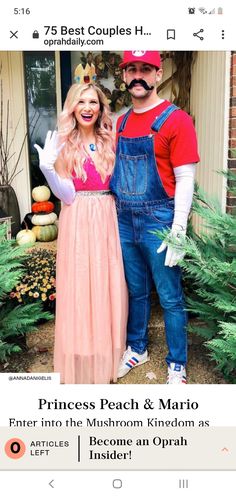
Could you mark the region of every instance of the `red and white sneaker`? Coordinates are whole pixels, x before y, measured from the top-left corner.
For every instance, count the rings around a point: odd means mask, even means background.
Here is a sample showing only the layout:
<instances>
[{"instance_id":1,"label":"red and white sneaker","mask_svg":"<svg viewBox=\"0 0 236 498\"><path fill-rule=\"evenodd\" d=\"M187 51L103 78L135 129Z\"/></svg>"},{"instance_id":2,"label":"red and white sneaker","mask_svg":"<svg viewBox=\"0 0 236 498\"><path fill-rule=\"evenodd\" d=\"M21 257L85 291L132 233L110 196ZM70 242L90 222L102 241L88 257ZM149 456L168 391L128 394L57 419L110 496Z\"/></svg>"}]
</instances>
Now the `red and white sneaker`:
<instances>
[{"instance_id":1,"label":"red and white sneaker","mask_svg":"<svg viewBox=\"0 0 236 498\"><path fill-rule=\"evenodd\" d=\"M121 360L120 363L118 371L117 378L120 378L124 376L134 368L142 364L143 364L149 360L147 350L142 354L139 354L133 351L132 351L130 346L129 345L126 351L125 351Z\"/></svg>"},{"instance_id":2,"label":"red and white sneaker","mask_svg":"<svg viewBox=\"0 0 236 498\"><path fill-rule=\"evenodd\" d=\"M186 378L186 371L185 367L179 364L175 363L170 363L170 364L168 367L168 373L167 384L185 384L187 383Z\"/></svg>"}]
</instances>

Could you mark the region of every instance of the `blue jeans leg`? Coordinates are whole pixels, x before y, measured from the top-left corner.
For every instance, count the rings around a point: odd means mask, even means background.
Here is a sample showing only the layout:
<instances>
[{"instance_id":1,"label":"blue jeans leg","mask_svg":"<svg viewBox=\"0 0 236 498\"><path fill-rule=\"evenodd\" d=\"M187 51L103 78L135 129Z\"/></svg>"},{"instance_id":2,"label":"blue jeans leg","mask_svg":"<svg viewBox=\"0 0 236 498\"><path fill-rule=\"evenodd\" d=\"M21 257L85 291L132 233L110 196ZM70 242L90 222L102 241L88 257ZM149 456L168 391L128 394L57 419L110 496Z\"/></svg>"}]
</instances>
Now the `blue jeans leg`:
<instances>
[{"instance_id":1,"label":"blue jeans leg","mask_svg":"<svg viewBox=\"0 0 236 498\"><path fill-rule=\"evenodd\" d=\"M185 310L185 304L182 286L181 271L180 266L170 267L164 265L166 255L166 251L157 255L158 240L153 234L146 241L142 243L142 250L151 271L164 315L164 319L168 352L166 359L167 364L174 362L185 366L187 361L187 334L186 330L187 322L187 314ZM153 237L153 241L149 239Z\"/></svg>"},{"instance_id":2,"label":"blue jeans leg","mask_svg":"<svg viewBox=\"0 0 236 498\"><path fill-rule=\"evenodd\" d=\"M148 343L148 324L150 316L150 297L152 282L150 271L146 263L136 242L132 224L132 217L131 213L123 213L119 218L119 226L121 245L122 249L125 273L129 294L129 315L127 329L127 344L135 352L142 354L146 351Z\"/></svg>"}]
</instances>

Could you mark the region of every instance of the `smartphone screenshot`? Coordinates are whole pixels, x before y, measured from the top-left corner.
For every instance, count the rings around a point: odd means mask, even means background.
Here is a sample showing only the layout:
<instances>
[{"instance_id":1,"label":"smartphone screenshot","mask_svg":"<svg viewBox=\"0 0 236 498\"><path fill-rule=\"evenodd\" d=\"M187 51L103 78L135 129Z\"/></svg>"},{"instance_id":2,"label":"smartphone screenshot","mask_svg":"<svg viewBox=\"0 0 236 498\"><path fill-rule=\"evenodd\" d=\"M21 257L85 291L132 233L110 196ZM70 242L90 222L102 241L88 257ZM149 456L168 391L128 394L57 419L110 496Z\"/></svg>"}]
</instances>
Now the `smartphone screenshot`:
<instances>
[{"instance_id":1,"label":"smartphone screenshot","mask_svg":"<svg viewBox=\"0 0 236 498\"><path fill-rule=\"evenodd\" d=\"M1 489L10 496L63 497L67 494L125 498L149 494L168 497L233 496L236 482L236 263L236 92L235 7L227 2L198 4L194 2L137 4L96 2L53 6L23 1L19 6L11 0L1 7L0 58L0 469Z\"/></svg>"}]
</instances>

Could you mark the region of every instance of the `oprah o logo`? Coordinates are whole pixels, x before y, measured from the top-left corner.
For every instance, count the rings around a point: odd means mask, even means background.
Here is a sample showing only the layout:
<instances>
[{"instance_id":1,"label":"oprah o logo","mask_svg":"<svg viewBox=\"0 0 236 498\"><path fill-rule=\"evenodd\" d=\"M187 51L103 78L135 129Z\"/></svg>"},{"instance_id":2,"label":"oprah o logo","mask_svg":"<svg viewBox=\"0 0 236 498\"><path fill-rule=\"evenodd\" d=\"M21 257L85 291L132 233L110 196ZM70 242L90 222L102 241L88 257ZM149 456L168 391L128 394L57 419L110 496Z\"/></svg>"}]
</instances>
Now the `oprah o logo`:
<instances>
[{"instance_id":1,"label":"oprah o logo","mask_svg":"<svg viewBox=\"0 0 236 498\"><path fill-rule=\"evenodd\" d=\"M21 458L24 454L26 450L26 448L24 443L21 439L15 438L11 438L13 439L8 440L6 444L5 445L5 451L8 457L13 459L17 459Z\"/></svg>"}]
</instances>

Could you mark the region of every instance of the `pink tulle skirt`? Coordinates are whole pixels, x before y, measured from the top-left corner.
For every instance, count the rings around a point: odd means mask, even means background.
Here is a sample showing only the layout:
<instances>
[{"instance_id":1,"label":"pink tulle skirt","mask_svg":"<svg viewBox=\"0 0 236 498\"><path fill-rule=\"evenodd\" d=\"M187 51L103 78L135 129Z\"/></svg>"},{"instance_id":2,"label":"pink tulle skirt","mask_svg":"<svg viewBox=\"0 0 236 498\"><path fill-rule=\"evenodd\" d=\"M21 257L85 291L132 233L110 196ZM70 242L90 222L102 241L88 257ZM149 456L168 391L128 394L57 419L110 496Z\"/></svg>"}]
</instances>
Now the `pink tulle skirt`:
<instances>
[{"instance_id":1,"label":"pink tulle skirt","mask_svg":"<svg viewBox=\"0 0 236 498\"><path fill-rule=\"evenodd\" d=\"M64 205L60 213L58 242L57 246L56 301L56 323L55 334L54 367L55 372L61 372L61 383L109 383L116 380L119 362L125 348L128 300L118 230L117 218L115 204L112 195L85 195L77 194L75 200L71 206Z\"/></svg>"}]
</instances>

